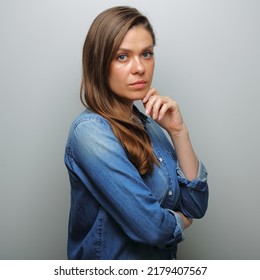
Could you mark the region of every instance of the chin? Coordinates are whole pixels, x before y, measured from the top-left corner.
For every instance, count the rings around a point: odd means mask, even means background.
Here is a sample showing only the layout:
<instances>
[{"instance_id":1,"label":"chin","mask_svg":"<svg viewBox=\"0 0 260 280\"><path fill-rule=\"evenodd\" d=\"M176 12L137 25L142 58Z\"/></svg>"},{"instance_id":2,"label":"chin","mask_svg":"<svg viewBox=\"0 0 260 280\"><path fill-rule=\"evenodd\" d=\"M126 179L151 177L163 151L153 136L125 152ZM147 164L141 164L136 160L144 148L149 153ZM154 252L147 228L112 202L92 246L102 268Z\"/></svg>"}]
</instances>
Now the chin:
<instances>
[{"instance_id":1,"label":"chin","mask_svg":"<svg viewBox=\"0 0 260 280\"><path fill-rule=\"evenodd\" d=\"M135 100L140 100L144 99L144 98L148 92L148 90L146 89L141 91L135 92L134 97L135 95Z\"/></svg>"}]
</instances>

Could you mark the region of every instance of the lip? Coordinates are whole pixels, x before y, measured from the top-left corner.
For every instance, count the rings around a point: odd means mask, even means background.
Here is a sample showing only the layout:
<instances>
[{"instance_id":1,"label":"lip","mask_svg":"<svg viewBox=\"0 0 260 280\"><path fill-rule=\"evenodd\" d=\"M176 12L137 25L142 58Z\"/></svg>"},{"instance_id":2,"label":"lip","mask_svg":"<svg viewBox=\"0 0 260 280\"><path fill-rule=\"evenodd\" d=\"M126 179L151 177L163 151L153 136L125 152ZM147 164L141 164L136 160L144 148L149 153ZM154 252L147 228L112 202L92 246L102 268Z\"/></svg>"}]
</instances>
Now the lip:
<instances>
[{"instance_id":1,"label":"lip","mask_svg":"<svg viewBox=\"0 0 260 280\"><path fill-rule=\"evenodd\" d=\"M144 84L148 83L144 80L138 80L130 84L131 85Z\"/></svg>"},{"instance_id":2,"label":"lip","mask_svg":"<svg viewBox=\"0 0 260 280\"><path fill-rule=\"evenodd\" d=\"M138 89L142 89L146 87L147 83L147 81L143 80L138 80L134 82L130 84L129 83L130 87L132 87Z\"/></svg>"}]
</instances>

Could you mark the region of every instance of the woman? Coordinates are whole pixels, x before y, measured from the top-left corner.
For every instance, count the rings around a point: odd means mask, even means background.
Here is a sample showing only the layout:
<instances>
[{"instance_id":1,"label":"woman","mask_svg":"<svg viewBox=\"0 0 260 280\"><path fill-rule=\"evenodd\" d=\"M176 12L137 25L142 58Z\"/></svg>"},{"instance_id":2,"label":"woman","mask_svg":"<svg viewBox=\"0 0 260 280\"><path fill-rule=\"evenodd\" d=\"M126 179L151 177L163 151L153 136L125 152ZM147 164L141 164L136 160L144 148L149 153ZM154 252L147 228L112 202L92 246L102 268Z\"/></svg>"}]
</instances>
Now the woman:
<instances>
[{"instance_id":1,"label":"woman","mask_svg":"<svg viewBox=\"0 0 260 280\"><path fill-rule=\"evenodd\" d=\"M171 98L161 96L157 90L151 87L154 68L154 54L155 38L153 30L147 18L134 8L121 6L108 9L99 15L93 22L87 35L83 50L83 76L81 90L81 99L86 108L74 121L70 131L66 148L65 161L69 174L71 186L71 204L68 239L68 259L176 259L177 244L184 239L183 232L192 222L192 218L200 218L205 214L208 199L207 170L197 158L191 144L188 131L183 121L178 105ZM135 100L142 100L147 115L142 114L133 104ZM172 141L172 145L161 128L167 131Z\"/></svg>"}]
</instances>

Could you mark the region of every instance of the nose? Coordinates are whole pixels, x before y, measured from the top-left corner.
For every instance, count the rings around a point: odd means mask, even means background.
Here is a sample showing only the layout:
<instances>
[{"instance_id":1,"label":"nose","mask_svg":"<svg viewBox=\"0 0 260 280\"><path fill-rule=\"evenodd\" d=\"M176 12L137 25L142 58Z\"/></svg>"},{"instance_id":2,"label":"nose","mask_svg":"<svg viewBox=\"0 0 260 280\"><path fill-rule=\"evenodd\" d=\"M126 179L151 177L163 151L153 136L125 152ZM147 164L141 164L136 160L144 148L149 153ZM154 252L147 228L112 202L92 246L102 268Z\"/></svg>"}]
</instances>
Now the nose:
<instances>
[{"instance_id":1,"label":"nose","mask_svg":"<svg viewBox=\"0 0 260 280\"><path fill-rule=\"evenodd\" d=\"M141 75L144 74L145 70L145 68L142 62L139 57L138 58L134 58L132 64L132 74L137 74Z\"/></svg>"}]
</instances>

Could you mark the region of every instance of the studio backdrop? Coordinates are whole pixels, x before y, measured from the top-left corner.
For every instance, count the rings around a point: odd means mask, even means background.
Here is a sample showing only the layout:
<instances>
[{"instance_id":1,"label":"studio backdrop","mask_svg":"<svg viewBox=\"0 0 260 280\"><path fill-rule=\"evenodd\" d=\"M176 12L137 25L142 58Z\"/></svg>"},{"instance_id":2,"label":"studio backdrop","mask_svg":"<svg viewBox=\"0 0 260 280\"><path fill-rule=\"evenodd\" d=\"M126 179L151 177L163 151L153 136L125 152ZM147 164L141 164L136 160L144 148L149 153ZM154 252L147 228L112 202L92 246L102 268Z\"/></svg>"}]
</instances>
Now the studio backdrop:
<instances>
[{"instance_id":1,"label":"studio backdrop","mask_svg":"<svg viewBox=\"0 0 260 280\"><path fill-rule=\"evenodd\" d=\"M0 129L0 259L66 259L67 228L70 202L70 187L67 173L63 161L64 149L70 124L77 114L84 109L79 99L81 72L81 55L83 43L90 24L97 15L106 8L117 5L130 5L139 9L152 21L157 37L157 45L155 49L156 68L153 85L163 95L170 96L178 102L189 130L195 150L208 169L210 193L208 212L202 220L195 220L192 225L185 233L185 241L180 244L178 259L260 259L260 224L259 220L260 206L259 160L260 156L259 108L260 100L260 2L256 0L173 0L154 1L146 0L127 1L49 0L0 0Z\"/></svg>"}]
</instances>

